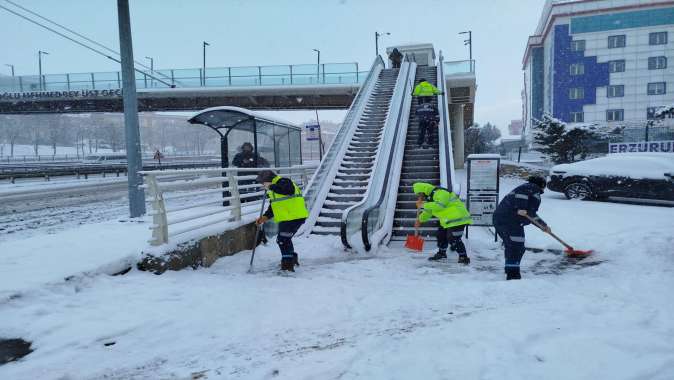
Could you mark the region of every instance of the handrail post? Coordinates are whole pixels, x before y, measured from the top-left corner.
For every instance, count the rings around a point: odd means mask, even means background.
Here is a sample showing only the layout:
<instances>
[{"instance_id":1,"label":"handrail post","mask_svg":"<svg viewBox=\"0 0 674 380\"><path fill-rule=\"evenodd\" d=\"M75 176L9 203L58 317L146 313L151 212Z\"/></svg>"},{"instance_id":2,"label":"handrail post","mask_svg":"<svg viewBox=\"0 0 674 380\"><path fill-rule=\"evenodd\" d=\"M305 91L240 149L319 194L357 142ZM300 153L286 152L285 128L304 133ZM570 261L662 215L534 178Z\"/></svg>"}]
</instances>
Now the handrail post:
<instances>
[{"instance_id":1,"label":"handrail post","mask_svg":"<svg viewBox=\"0 0 674 380\"><path fill-rule=\"evenodd\" d=\"M262 79L261 66L258 66L258 73L259 81L259 85L262 85Z\"/></svg>"},{"instance_id":2,"label":"handrail post","mask_svg":"<svg viewBox=\"0 0 674 380\"><path fill-rule=\"evenodd\" d=\"M291 65L289 65L290 79L290 83L292 86L293 82L293 66Z\"/></svg>"},{"instance_id":3,"label":"handrail post","mask_svg":"<svg viewBox=\"0 0 674 380\"><path fill-rule=\"evenodd\" d=\"M154 247L168 242L168 225L165 204L162 192L158 185L157 180L154 174L145 174L152 199L152 206L154 211L153 216L152 239L150 242Z\"/></svg>"},{"instance_id":4,"label":"handrail post","mask_svg":"<svg viewBox=\"0 0 674 380\"><path fill-rule=\"evenodd\" d=\"M232 84L231 67L228 67L228 83L230 87Z\"/></svg>"},{"instance_id":5,"label":"handrail post","mask_svg":"<svg viewBox=\"0 0 674 380\"><path fill-rule=\"evenodd\" d=\"M67 85L67 89L69 92L71 88L70 79L70 74L66 74Z\"/></svg>"},{"instance_id":6,"label":"handrail post","mask_svg":"<svg viewBox=\"0 0 674 380\"><path fill-rule=\"evenodd\" d=\"M229 204L234 207L231 211L231 215L234 221L241 221L241 203L240 194L238 188L238 179L235 171L229 170L227 173L228 183L229 181L230 194L232 198Z\"/></svg>"},{"instance_id":7,"label":"handrail post","mask_svg":"<svg viewBox=\"0 0 674 380\"><path fill-rule=\"evenodd\" d=\"M95 79L93 71L91 74L90 72L91 77L92 89L95 89Z\"/></svg>"}]
</instances>

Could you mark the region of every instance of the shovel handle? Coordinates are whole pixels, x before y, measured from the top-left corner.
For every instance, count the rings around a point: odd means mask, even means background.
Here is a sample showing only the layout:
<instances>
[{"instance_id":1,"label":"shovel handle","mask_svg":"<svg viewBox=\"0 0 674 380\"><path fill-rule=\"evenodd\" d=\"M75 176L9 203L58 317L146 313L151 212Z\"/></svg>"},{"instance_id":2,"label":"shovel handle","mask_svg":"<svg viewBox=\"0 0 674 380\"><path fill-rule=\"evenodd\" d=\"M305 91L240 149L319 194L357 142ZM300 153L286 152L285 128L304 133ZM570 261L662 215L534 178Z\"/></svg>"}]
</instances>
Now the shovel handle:
<instances>
[{"instance_id":1,"label":"shovel handle","mask_svg":"<svg viewBox=\"0 0 674 380\"><path fill-rule=\"evenodd\" d=\"M543 226L537 221L533 218L532 218L527 214L528 215L523 215L536 226L540 229L554 238L568 249L573 251L575 249L558 237L558 236L551 232L546 231L544 226Z\"/></svg>"}]
</instances>

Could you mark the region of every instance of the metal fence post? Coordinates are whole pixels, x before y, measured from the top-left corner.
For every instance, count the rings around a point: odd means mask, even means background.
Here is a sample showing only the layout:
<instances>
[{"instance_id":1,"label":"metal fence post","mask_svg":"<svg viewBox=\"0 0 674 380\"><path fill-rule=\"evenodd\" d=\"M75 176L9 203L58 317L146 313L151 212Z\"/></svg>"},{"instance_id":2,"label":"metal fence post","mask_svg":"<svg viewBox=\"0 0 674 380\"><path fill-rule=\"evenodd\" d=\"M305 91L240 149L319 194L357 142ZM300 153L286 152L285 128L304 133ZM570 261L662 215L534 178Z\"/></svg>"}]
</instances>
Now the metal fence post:
<instances>
[{"instance_id":1,"label":"metal fence post","mask_svg":"<svg viewBox=\"0 0 674 380\"><path fill-rule=\"evenodd\" d=\"M259 85L262 85L262 79L261 66L258 66L258 73L259 81Z\"/></svg>"},{"instance_id":2,"label":"metal fence post","mask_svg":"<svg viewBox=\"0 0 674 380\"><path fill-rule=\"evenodd\" d=\"M171 74L171 81L172 85L175 85L175 81L174 70L172 69L170 70Z\"/></svg>"},{"instance_id":3,"label":"metal fence post","mask_svg":"<svg viewBox=\"0 0 674 380\"><path fill-rule=\"evenodd\" d=\"M236 175L234 170L228 170L227 174L229 185L230 190L229 191L232 198L229 204L234 207L231 211L231 215L234 221L241 221L241 201L239 192L238 187L238 179Z\"/></svg>"},{"instance_id":4,"label":"metal fence post","mask_svg":"<svg viewBox=\"0 0 674 380\"><path fill-rule=\"evenodd\" d=\"M120 75L120 74L119 70L117 73L117 77L118 87L119 88L121 89L122 87Z\"/></svg>"},{"instance_id":5,"label":"metal fence post","mask_svg":"<svg viewBox=\"0 0 674 380\"><path fill-rule=\"evenodd\" d=\"M158 185L155 175L151 174L146 175L148 186L152 200L153 215L152 236L151 245L156 246L167 243L168 241L168 227L165 204L163 197L163 194Z\"/></svg>"},{"instance_id":6,"label":"metal fence post","mask_svg":"<svg viewBox=\"0 0 674 380\"><path fill-rule=\"evenodd\" d=\"M70 74L66 74L67 85L67 89L69 90L71 89L70 78Z\"/></svg>"},{"instance_id":7,"label":"metal fence post","mask_svg":"<svg viewBox=\"0 0 674 380\"><path fill-rule=\"evenodd\" d=\"M291 65L289 65L290 79L290 83L292 86L293 82L293 66Z\"/></svg>"},{"instance_id":8,"label":"metal fence post","mask_svg":"<svg viewBox=\"0 0 674 380\"><path fill-rule=\"evenodd\" d=\"M92 89L95 89L95 79L94 74L92 71L91 76Z\"/></svg>"},{"instance_id":9,"label":"metal fence post","mask_svg":"<svg viewBox=\"0 0 674 380\"><path fill-rule=\"evenodd\" d=\"M228 81L230 87L232 84L231 67L228 67Z\"/></svg>"}]
</instances>

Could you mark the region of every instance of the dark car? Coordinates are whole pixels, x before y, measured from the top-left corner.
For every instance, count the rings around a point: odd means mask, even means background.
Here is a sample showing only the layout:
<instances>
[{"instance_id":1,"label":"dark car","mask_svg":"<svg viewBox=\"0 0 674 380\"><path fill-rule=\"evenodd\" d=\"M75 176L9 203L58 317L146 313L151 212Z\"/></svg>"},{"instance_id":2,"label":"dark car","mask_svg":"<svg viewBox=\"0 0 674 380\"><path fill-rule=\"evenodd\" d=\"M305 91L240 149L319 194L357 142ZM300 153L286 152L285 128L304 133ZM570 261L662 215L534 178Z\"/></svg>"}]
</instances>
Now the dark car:
<instances>
[{"instance_id":1,"label":"dark car","mask_svg":"<svg viewBox=\"0 0 674 380\"><path fill-rule=\"evenodd\" d=\"M551 168L548 188L552 191L564 193L568 199L593 200L611 199L621 201L633 201L674 205L674 154L668 153L625 153L623 154L614 154L599 158L568 164L557 165Z\"/></svg>"}]
</instances>

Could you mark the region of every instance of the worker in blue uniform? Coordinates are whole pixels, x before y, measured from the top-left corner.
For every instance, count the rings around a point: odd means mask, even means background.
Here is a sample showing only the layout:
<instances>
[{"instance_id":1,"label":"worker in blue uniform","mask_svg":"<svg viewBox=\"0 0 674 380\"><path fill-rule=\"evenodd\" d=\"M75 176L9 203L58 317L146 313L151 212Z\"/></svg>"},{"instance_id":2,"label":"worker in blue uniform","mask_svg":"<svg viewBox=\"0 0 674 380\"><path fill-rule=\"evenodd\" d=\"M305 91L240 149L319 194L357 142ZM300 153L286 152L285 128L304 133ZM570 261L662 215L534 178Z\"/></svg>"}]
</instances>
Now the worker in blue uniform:
<instances>
[{"instance_id":1,"label":"worker in blue uniform","mask_svg":"<svg viewBox=\"0 0 674 380\"><path fill-rule=\"evenodd\" d=\"M546 179L539 176L531 176L526 183L517 187L504 197L498 205L493 216L493 220L496 231L503 241L505 249L505 271L507 280L516 280L521 279L520 268L520 263L525 251L525 241L524 226L531 223L527 216L535 220L543 227L546 232L551 232L550 228L537 214L541 201L541 196L546 186Z\"/></svg>"}]
</instances>

